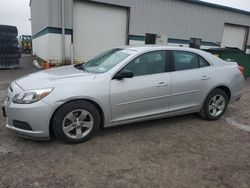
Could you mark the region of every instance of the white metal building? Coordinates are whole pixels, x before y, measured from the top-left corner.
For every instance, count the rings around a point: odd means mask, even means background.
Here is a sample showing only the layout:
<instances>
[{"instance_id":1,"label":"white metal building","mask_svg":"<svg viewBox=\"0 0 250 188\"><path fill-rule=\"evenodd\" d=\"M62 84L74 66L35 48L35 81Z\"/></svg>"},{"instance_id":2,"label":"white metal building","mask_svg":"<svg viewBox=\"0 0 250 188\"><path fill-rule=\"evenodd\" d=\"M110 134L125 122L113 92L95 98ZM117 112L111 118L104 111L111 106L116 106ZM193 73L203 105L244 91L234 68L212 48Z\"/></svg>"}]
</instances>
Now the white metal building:
<instances>
[{"instance_id":1,"label":"white metal building","mask_svg":"<svg viewBox=\"0 0 250 188\"><path fill-rule=\"evenodd\" d=\"M167 36L166 44L171 45L179 45L188 46L191 38L197 38L202 39L201 48L228 47L236 47L245 51L250 51L250 38L249 34L250 20L250 12L235 9L193 0L31 0L30 4L32 23L33 49L33 53L50 62L72 61L73 60L77 62L86 61L98 53L113 47L127 45L145 44L145 38L146 34L153 34Z\"/></svg>"}]
</instances>

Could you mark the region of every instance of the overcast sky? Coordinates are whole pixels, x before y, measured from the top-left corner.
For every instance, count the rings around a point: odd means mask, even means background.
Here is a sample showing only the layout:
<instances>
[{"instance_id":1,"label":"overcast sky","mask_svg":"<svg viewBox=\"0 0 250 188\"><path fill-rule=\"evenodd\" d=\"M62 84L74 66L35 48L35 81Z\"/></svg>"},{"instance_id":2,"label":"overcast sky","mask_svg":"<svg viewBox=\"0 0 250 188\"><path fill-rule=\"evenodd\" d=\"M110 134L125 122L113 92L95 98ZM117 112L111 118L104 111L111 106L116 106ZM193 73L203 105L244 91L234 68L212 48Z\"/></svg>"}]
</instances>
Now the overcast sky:
<instances>
[{"instance_id":1,"label":"overcast sky","mask_svg":"<svg viewBox=\"0 0 250 188\"><path fill-rule=\"evenodd\" d=\"M29 1L31 0L0 0L0 25L3 24L14 25L18 27L19 33L20 34L31 34L31 24L29 20L30 16ZM239 9L245 10L250 12L250 0L204 0L202 1L211 2L217 4L221 4L221 5L233 7Z\"/></svg>"}]
</instances>

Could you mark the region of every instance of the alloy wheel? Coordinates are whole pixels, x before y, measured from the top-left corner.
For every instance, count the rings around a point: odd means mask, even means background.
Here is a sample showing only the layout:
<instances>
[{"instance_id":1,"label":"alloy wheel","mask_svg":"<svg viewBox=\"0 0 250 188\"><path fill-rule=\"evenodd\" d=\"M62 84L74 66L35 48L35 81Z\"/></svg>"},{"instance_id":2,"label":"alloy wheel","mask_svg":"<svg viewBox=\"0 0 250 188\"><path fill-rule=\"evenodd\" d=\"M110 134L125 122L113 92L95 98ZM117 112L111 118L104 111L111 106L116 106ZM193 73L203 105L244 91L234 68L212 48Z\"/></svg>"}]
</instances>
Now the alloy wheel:
<instances>
[{"instance_id":1,"label":"alloy wheel","mask_svg":"<svg viewBox=\"0 0 250 188\"><path fill-rule=\"evenodd\" d=\"M80 139L86 136L90 133L94 126L94 121L93 117L90 112L87 111L82 109L78 109L68 113L65 117L63 121L63 131L65 135L72 139Z\"/></svg>"},{"instance_id":2,"label":"alloy wheel","mask_svg":"<svg viewBox=\"0 0 250 188\"><path fill-rule=\"evenodd\" d=\"M216 95L213 97L212 98L209 103L209 112L211 116L216 117L222 114L225 108L226 104L225 98L221 95Z\"/></svg>"}]
</instances>

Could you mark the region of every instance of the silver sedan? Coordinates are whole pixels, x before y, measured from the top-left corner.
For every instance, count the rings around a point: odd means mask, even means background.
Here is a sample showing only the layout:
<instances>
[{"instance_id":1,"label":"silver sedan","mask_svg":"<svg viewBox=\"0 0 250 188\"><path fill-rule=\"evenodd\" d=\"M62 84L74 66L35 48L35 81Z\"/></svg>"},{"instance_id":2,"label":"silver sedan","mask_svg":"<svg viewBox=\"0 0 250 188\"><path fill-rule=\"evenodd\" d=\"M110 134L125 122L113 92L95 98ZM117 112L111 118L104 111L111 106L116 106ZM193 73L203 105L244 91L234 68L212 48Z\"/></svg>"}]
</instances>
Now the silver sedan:
<instances>
[{"instance_id":1,"label":"silver sedan","mask_svg":"<svg viewBox=\"0 0 250 188\"><path fill-rule=\"evenodd\" d=\"M95 134L101 127L109 127L123 124L192 113L199 113L201 117L207 120L217 120L223 115L229 102L239 100L241 96L244 83L243 73L244 69L233 62L226 62L204 51L179 47L145 46L147 47L130 47L113 49L101 54L84 64L75 65L46 70L31 74L12 82L8 90L7 98L4 104L3 111L7 118L7 127L19 133L25 137L39 139L47 139L54 135L60 140L70 143L77 143L85 141Z\"/></svg>"}]
</instances>

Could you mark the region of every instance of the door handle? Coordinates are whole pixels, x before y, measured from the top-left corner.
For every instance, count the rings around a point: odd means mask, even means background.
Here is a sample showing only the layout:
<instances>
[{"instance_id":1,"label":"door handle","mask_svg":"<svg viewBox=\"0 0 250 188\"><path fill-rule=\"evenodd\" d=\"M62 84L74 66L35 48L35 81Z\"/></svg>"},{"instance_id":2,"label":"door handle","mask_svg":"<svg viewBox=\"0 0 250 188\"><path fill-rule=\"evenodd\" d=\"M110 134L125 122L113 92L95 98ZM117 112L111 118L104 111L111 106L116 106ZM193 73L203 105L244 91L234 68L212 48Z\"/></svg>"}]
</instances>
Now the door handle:
<instances>
[{"instance_id":1,"label":"door handle","mask_svg":"<svg viewBox=\"0 0 250 188\"><path fill-rule=\"evenodd\" d=\"M200 79L202 80L206 80L210 79L210 77L205 75Z\"/></svg>"},{"instance_id":2,"label":"door handle","mask_svg":"<svg viewBox=\"0 0 250 188\"><path fill-rule=\"evenodd\" d=\"M168 85L168 84L164 82L160 82L155 86L159 87L163 87Z\"/></svg>"}]
</instances>

